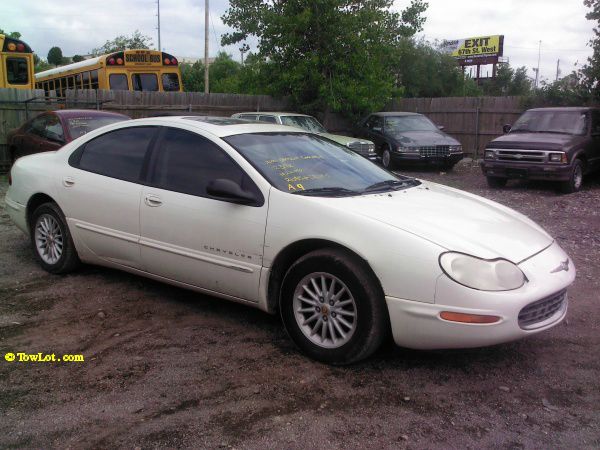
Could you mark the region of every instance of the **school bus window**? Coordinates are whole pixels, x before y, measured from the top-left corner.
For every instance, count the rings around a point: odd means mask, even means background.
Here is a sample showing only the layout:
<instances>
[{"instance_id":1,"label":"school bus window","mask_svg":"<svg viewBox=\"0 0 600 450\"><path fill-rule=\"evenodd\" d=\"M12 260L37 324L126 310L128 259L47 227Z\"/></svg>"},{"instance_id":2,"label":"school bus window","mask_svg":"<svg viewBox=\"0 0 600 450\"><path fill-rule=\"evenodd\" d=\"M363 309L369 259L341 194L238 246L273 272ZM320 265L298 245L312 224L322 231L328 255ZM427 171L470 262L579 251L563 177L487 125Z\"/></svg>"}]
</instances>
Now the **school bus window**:
<instances>
[{"instance_id":1,"label":"school bus window","mask_svg":"<svg viewBox=\"0 0 600 450\"><path fill-rule=\"evenodd\" d=\"M158 91L158 83L156 74L140 73L132 74L132 85L134 90L139 91Z\"/></svg>"},{"instance_id":2,"label":"school bus window","mask_svg":"<svg viewBox=\"0 0 600 450\"><path fill-rule=\"evenodd\" d=\"M6 57L6 72L7 80L9 84L29 84L29 75L27 62L27 58L10 57Z\"/></svg>"},{"instance_id":3,"label":"school bus window","mask_svg":"<svg viewBox=\"0 0 600 450\"><path fill-rule=\"evenodd\" d=\"M75 80L76 78L76 89L82 89L82 74L80 73L78 75L77 73Z\"/></svg>"},{"instance_id":4,"label":"school bus window","mask_svg":"<svg viewBox=\"0 0 600 450\"><path fill-rule=\"evenodd\" d=\"M109 77L109 81L110 89L113 90L128 90L128 86L127 77L125 74L111 74Z\"/></svg>"},{"instance_id":5,"label":"school bus window","mask_svg":"<svg viewBox=\"0 0 600 450\"><path fill-rule=\"evenodd\" d=\"M60 97L61 95L61 88L60 79L56 79L55 82L55 93L57 97Z\"/></svg>"},{"instance_id":6,"label":"school bus window","mask_svg":"<svg viewBox=\"0 0 600 450\"><path fill-rule=\"evenodd\" d=\"M98 78L98 70L92 70L90 74L91 80L91 88L94 89L98 89L99 85Z\"/></svg>"},{"instance_id":7,"label":"school bus window","mask_svg":"<svg viewBox=\"0 0 600 450\"><path fill-rule=\"evenodd\" d=\"M162 83L164 91L179 91L180 89L179 79L178 74L174 73L166 73L162 75Z\"/></svg>"},{"instance_id":8,"label":"school bus window","mask_svg":"<svg viewBox=\"0 0 600 450\"><path fill-rule=\"evenodd\" d=\"M90 73L89 71L83 73L83 89L89 89L90 87Z\"/></svg>"}]
</instances>

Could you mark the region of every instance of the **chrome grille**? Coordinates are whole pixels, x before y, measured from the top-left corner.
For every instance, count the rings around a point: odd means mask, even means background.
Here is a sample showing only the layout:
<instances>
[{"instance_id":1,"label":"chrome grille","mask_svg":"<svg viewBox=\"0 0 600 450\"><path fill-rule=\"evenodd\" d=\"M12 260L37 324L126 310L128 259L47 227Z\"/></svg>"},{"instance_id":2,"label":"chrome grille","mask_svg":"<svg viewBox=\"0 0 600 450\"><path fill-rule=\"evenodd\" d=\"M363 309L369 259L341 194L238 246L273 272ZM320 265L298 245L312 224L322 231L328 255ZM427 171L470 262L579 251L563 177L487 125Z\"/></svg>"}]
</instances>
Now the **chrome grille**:
<instances>
[{"instance_id":1,"label":"chrome grille","mask_svg":"<svg viewBox=\"0 0 600 450\"><path fill-rule=\"evenodd\" d=\"M353 141L348 144L348 147L355 152L363 155L367 155L374 152L374 145L369 143L357 141Z\"/></svg>"},{"instance_id":2,"label":"chrome grille","mask_svg":"<svg viewBox=\"0 0 600 450\"><path fill-rule=\"evenodd\" d=\"M450 147L446 145L447 146L424 146L418 147L419 153L421 157L442 157L450 155Z\"/></svg>"},{"instance_id":3,"label":"chrome grille","mask_svg":"<svg viewBox=\"0 0 600 450\"><path fill-rule=\"evenodd\" d=\"M497 160L509 161L514 162L546 162L546 151L516 150L496 150L497 154Z\"/></svg>"},{"instance_id":4,"label":"chrome grille","mask_svg":"<svg viewBox=\"0 0 600 450\"><path fill-rule=\"evenodd\" d=\"M567 295L565 290L558 293L532 303L524 307L520 312L518 318L519 326L524 329L531 329L555 315L559 311L563 310L566 307Z\"/></svg>"}]
</instances>

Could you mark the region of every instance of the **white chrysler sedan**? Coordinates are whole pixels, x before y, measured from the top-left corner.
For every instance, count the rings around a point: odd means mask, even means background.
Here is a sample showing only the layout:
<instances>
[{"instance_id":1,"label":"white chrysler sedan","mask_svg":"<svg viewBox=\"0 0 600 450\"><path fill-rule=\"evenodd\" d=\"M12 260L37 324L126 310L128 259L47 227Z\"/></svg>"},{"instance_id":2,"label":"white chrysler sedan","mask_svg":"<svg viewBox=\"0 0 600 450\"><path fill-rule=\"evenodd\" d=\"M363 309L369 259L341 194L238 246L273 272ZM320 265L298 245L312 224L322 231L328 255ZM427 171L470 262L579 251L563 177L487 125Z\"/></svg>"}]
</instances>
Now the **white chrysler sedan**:
<instances>
[{"instance_id":1,"label":"white chrysler sedan","mask_svg":"<svg viewBox=\"0 0 600 450\"><path fill-rule=\"evenodd\" d=\"M5 205L13 221L30 236L36 259L50 273L67 273L83 262L109 266L281 314L287 332L300 349L313 358L335 364L351 363L371 355L390 331L397 345L418 349L477 347L510 341L543 331L561 322L567 312L567 288L576 278L573 263L552 237L527 217L497 203L451 188L390 173L343 146L296 128L221 118L165 117L122 122L96 130L52 153L39 154L18 159L11 171Z\"/></svg>"}]
</instances>

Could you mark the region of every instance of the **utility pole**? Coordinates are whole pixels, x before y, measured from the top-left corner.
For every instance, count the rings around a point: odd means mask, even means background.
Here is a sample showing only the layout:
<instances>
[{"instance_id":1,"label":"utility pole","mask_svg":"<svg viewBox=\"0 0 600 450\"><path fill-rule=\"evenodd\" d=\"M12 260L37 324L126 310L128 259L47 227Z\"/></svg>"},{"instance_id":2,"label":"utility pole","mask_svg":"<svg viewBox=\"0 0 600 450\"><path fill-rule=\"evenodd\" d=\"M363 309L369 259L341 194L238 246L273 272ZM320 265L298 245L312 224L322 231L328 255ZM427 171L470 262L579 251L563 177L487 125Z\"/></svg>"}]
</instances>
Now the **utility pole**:
<instances>
[{"instance_id":1,"label":"utility pole","mask_svg":"<svg viewBox=\"0 0 600 450\"><path fill-rule=\"evenodd\" d=\"M539 43L538 56L538 62L536 72L535 86L536 90L538 88L539 74L540 65L541 53L541 45L542 41L540 39Z\"/></svg>"},{"instance_id":2,"label":"utility pole","mask_svg":"<svg viewBox=\"0 0 600 450\"><path fill-rule=\"evenodd\" d=\"M557 62L556 77L555 81L558 81L560 74L560 59L558 59Z\"/></svg>"},{"instance_id":3,"label":"utility pole","mask_svg":"<svg viewBox=\"0 0 600 450\"><path fill-rule=\"evenodd\" d=\"M208 94L209 92L209 65L208 61L209 49L209 0L205 0L205 52L204 56L205 74L204 79L205 77L205 93Z\"/></svg>"},{"instance_id":4,"label":"utility pole","mask_svg":"<svg viewBox=\"0 0 600 450\"><path fill-rule=\"evenodd\" d=\"M158 24L157 28L158 32L158 51L162 51L161 43L161 39L160 20L160 0L157 0L157 20Z\"/></svg>"}]
</instances>

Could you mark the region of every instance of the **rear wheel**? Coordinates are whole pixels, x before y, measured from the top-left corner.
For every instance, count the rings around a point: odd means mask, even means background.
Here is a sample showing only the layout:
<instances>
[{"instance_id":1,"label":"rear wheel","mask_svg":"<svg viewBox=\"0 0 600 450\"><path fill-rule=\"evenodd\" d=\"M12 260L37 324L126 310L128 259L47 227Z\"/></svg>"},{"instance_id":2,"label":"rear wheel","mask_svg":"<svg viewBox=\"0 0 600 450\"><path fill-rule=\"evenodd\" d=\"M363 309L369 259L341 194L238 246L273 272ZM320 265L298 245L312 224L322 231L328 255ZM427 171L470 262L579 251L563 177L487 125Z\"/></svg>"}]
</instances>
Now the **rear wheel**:
<instances>
[{"instance_id":1,"label":"rear wheel","mask_svg":"<svg viewBox=\"0 0 600 450\"><path fill-rule=\"evenodd\" d=\"M584 167L583 163L580 159L576 159L573 164L573 166L569 180L560 183L560 190L564 193L571 193L579 191L581 189L583 182L583 177Z\"/></svg>"},{"instance_id":2,"label":"rear wheel","mask_svg":"<svg viewBox=\"0 0 600 450\"><path fill-rule=\"evenodd\" d=\"M58 206L54 203L49 202L41 205L33 212L31 220L31 227L30 234L35 258L46 271L57 274L67 273L72 271L79 266L80 262L75 249L64 215Z\"/></svg>"},{"instance_id":3,"label":"rear wheel","mask_svg":"<svg viewBox=\"0 0 600 450\"><path fill-rule=\"evenodd\" d=\"M489 187L494 188L500 188L506 186L507 182L507 178L498 177L494 177L488 176L487 179L487 183Z\"/></svg>"},{"instance_id":4,"label":"rear wheel","mask_svg":"<svg viewBox=\"0 0 600 450\"><path fill-rule=\"evenodd\" d=\"M325 249L312 252L301 258L292 265L285 276L280 297L280 310L283 322L288 333L297 346L306 354L317 360L333 364L348 364L366 358L379 347L389 328L389 320L382 291L370 272L351 255L344 251L335 249Z\"/></svg>"}]
</instances>

